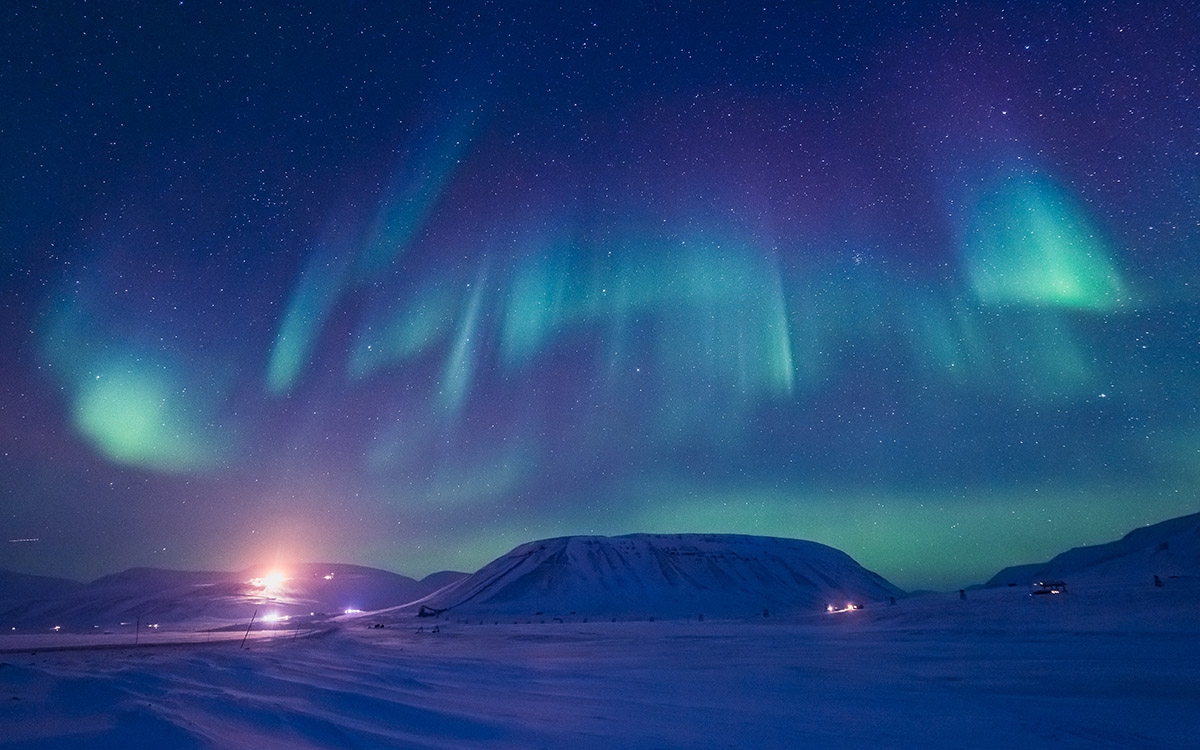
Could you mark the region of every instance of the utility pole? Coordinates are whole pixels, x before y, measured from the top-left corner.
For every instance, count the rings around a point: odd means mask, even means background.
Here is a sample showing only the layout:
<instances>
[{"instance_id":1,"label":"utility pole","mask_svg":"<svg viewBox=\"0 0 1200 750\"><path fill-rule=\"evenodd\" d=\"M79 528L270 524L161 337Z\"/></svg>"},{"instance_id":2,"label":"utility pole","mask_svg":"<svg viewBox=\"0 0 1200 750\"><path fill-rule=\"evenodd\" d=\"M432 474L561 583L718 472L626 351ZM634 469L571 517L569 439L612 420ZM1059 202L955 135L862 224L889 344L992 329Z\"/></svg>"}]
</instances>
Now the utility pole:
<instances>
[{"instance_id":1,"label":"utility pole","mask_svg":"<svg viewBox=\"0 0 1200 750\"><path fill-rule=\"evenodd\" d=\"M240 648L244 648L245 643L247 639L257 614L257 608L256 608L249 624L245 635L241 644Z\"/></svg>"}]
</instances>

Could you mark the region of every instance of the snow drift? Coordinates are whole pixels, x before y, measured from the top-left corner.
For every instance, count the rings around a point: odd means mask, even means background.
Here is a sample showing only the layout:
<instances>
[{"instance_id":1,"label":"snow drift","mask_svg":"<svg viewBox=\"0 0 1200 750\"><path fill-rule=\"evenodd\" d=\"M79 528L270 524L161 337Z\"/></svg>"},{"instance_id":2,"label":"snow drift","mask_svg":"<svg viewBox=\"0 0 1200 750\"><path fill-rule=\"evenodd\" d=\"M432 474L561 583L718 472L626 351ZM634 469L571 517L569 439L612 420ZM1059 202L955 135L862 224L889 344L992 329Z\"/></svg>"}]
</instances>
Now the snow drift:
<instances>
[{"instance_id":1,"label":"snow drift","mask_svg":"<svg viewBox=\"0 0 1200 750\"><path fill-rule=\"evenodd\" d=\"M463 579L417 602L426 611L449 611L450 616L637 617L683 618L703 615L731 617L823 611L829 605L885 600L904 593L880 576L869 571L839 550L814 542L757 536L684 534L670 535L639 534L615 537L591 536L565 537L525 543Z\"/></svg>"},{"instance_id":2,"label":"snow drift","mask_svg":"<svg viewBox=\"0 0 1200 750\"><path fill-rule=\"evenodd\" d=\"M1003 569L986 583L986 587L1011 586L1027 586L1038 580L1065 580L1072 584L1114 584L1151 583L1157 575L1162 582L1174 578L1200 578L1200 513L1168 520L1132 531L1119 540L1104 544L1074 548L1060 554L1047 562L1015 566Z\"/></svg>"}]
</instances>

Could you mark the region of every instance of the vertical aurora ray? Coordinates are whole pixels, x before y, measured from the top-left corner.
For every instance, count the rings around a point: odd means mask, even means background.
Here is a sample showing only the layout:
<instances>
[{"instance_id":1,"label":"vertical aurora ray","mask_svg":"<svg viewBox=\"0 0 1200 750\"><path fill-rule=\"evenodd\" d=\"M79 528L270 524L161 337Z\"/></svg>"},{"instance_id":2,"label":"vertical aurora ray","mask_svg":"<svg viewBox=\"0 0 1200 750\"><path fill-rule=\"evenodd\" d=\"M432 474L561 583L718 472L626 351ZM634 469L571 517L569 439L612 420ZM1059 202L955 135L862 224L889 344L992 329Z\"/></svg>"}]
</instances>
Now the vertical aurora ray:
<instances>
[{"instance_id":1,"label":"vertical aurora ray","mask_svg":"<svg viewBox=\"0 0 1200 750\"><path fill-rule=\"evenodd\" d=\"M373 279L388 271L396 260L409 248L468 156L482 116L480 107L458 103L453 115L438 120L434 125L418 131L413 137L415 142L407 159L396 169L387 195L381 203L368 238L356 258L355 278L359 280Z\"/></svg>"},{"instance_id":2,"label":"vertical aurora ray","mask_svg":"<svg viewBox=\"0 0 1200 750\"><path fill-rule=\"evenodd\" d=\"M796 388L796 369L793 355L792 336L786 295L781 274L777 263L772 263L765 284L764 311L765 315L761 329L763 341L764 377L770 392L782 396L793 396Z\"/></svg>"},{"instance_id":3,"label":"vertical aurora ray","mask_svg":"<svg viewBox=\"0 0 1200 750\"><path fill-rule=\"evenodd\" d=\"M507 293L500 337L500 354L505 369L510 372L518 369L537 355L553 338L574 321L582 319L584 298L573 281L579 274L571 247L551 246L542 251L538 248L532 249L518 264Z\"/></svg>"},{"instance_id":4,"label":"vertical aurora ray","mask_svg":"<svg viewBox=\"0 0 1200 750\"><path fill-rule=\"evenodd\" d=\"M301 378L328 319L349 292L367 286L395 280L396 261L411 247L469 154L480 125L482 106L459 103L450 115L431 119L432 123L411 134L407 158L394 170L390 188L380 201L373 221L363 240L350 247L328 242L310 256L293 292L272 349L266 378L267 390L276 396L288 392ZM403 358L433 334L426 316L423 331L410 327L390 316L391 320L382 354L374 349L374 340L355 350L348 368L352 375L365 375L379 363L397 356Z\"/></svg>"},{"instance_id":5,"label":"vertical aurora ray","mask_svg":"<svg viewBox=\"0 0 1200 750\"><path fill-rule=\"evenodd\" d=\"M280 395L288 392L302 376L305 366L310 363L316 343L328 318L332 313L348 281L348 264L345 255L326 249L310 257L293 293L273 345L266 374L266 386L269 393Z\"/></svg>"},{"instance_id":6,"label":"vertical aurora ray","mask_svg":"<svg viewBox=\"0 0 1200 750\"><path fill-rule=\"evenodd\" d=\"M632 255L616 266L617 273L605 286L614 307L605 316L653 332L652 371L656 384L656 434L667 444L711 438L719 442L739 433L753 409L764 400L791 398L795 386L791 339L785 295L777 267L745 245L696 240Z\"/></svg>"},{"instance_id":7,"label":"vertical aurora ray","mask_svg":"<svg viewBox=\"0 0 1200 750\"><path fill-rule=\"evenodd\" d=\"M477 359L481 350L481 321L484 290L486 279L486 268L482 268L466 299L466 308L463 312L443 368L435 405L445 413L452 415L459 413L463 407L473 384L478 363Z\"/></svg>"}]
</instances>

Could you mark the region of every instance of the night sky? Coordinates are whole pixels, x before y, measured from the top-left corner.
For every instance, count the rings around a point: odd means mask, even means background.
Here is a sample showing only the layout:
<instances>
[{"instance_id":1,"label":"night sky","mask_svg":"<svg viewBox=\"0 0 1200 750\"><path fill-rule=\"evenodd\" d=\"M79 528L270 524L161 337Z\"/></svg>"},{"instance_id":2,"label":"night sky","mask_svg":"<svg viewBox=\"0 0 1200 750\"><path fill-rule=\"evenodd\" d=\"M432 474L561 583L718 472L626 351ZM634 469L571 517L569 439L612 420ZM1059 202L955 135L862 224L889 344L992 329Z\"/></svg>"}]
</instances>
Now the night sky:
<instances>
[{"instance_id":1,"label":"night sky","mask_svg":"<svg viewBox=\"0 0 1200 750\"><path fill-rule=\"evenodd\" d=\"M133 566L229 570L260 562L337 561L371 565L417 576L441 569L472 570L522 541L574 533L733 532L806 538L836 546L904 588L951 588L1200 508L1200 21L1187 3L598 3L184 3L3 3L0 31L0 568L88 579Z\"/></svg>"}]
</instances>

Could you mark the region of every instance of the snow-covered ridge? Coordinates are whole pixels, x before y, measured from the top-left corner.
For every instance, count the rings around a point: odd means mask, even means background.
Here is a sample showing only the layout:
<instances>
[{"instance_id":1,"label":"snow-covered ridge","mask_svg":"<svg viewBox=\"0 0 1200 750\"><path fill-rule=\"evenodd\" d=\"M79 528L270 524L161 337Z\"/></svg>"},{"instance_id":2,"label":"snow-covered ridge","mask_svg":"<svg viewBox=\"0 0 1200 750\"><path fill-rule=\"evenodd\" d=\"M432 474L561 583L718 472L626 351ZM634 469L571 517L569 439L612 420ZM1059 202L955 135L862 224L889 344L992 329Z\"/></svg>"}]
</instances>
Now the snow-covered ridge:
<instances>
[{"instance_id":1,"label":"snow-covered ridge","mask_svg":"<svg viewBox=\"0 0 1200 750\"><path fill-rule=\"evenodd\" d=\"M258 567L236 572L196 572L137 567L84 584L1 572L0 577L0 627L7 629L55 625L71 628L96 626L102 628L137 619L160 621L165 625L202 620L245 620L258 613L281 617L317 613L336 614L349 609L369 610L390 607L416 600L466 574L436 573L421 581L387 571L347 564L290 564L277 569Z\"/></svg>"},{"instance_id":2,"label":"snow-covered ridge","mask_svg":"<svg viewBox=\"0 0 1200 750\"><path fill-rule=\"evenodd\" d=\"M1073 548L1056 556L1047 562L1015 566L1003 569L989 580L984 586L1025 586L1037 580L1066 580L1071 583L1106 584L1151 583L1157 575L1161 582L1180 577L1191 578L1200 577L1200 513L1172 519L1133 530L1118 540L1104 544Z\"/></svg>"},{"instance_id":3,"label":"snow-covered ridge","mask_svg":"<svg viewBox=\"0 0 1200 750\"><path fill-rule=\"evenodd\" d=\"M0 570L0 602L7 600L18 601L37 598L58 597L81 588L85 584L67 579L52 577L24 574L6 570Z\"/></svg>"},{"instance_id":4,"label":"snow-covered ridge","mask_svg":"<svg viewBox=\"0 0 1200 750\"><path fill-rule=\"evenodd\" d=\"M641 617L676 618L698 616L735 617L820 611L832 604L886 600L904 593L839 550L812 541L726 534L639 534L615 537L573 536L524 543L471 575L428 596L417 604L429 610L448 610L454 615Z\"/></svg>"}]
</instances>

